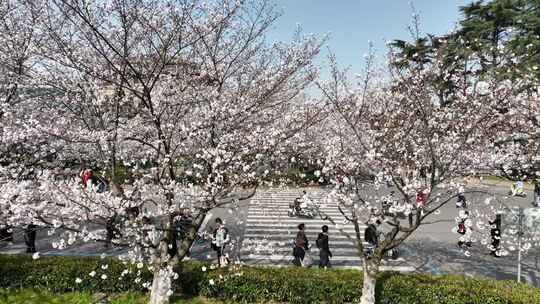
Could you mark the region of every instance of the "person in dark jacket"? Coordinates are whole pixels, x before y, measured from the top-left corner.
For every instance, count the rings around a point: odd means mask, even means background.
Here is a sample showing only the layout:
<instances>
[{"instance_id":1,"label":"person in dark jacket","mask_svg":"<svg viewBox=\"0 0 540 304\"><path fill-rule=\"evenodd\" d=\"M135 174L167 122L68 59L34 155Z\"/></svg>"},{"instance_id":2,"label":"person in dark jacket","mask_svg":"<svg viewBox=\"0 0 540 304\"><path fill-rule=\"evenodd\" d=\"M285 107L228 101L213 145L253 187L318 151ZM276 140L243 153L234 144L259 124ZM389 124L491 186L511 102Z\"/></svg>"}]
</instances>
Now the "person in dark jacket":
<instances>
[{"instance_id":1,"label":"person in dark jacket","mask_svg":"<svg viewBox=\"0 0 540 304\"><path fill-rule=\"evenodd\" d=\"M4 241L5 242L12 242L14 241L13 237L13 233L11 231L11 227L6 225L3 229L2 227L0 230L0 242Z\"/></svg>"},{"instance_id":2,"label":"person in dark jacket","mask_svg":"<svg viewBox=\"0 0 540 304\"><path fill-rule=\"evenodd\" d=\"M293 254L294 258L293 263L296 267L297 266L301 267L305 256L306 251L309 249L309 245L308 240L305 234L305 225L302 223L298 225L298 230L294 244Z\"/></svg>"},{"instance_id":3,"label":"person in dark jacket","mask_svg":"<svg viewBox=\"0 0 540 304\"><path fill-rule=\"evenodd\" d=\"M179 219L175 220L174 224L176 233L176 236L178 240L183 240L186 236L189 231L189 230L193 225L193 220L192 216L189 211L189 210L186 209L181 211L181 214Z\"/></svg>"},{"instance_id":4,"label":"person in dark jacket","mask_svg":"<svg viewBox=\"0 0 540 304\"><path fill-rule=\"evenodd\" d=\"M35 243L37 232L37 227L35 224L31 223L25 228L24 235L24 237L27 248L26 251L28 253L35 253L36 251Z\"/></svg>"},{"instance_id":5,"label":"person in dark jacket","mask_svg":"<svg viewBox=\"0 0 540 304\"><path fill-rule=\"evenodd\" d=\"M319 268L326 268L331 267L329 258L333 256L329 248L329 243L328 228L327 224L322 226L322 231L318 236L316 243L318 248L319 248L319 258L320 256L319 264Z\"/></svg>"},{"instance_id":6,"label":"person in dark jacket","mask_svg":"<svg viewBox=\"0 0 540 304\"><path fill-rule=\"evenodd\" d=\"M369 224L367 228L365 229L364 236L365 241L375 248L376 247L378 246L378 235L377 226L381 224L380 220L378 220L374 223Z\"/></svg>"},{"instance_id":7,"label":"person in dark jacket","mask_svg":"<svg viewBox=\"0 0 540 304\"><path fill-rule=\"evenodd\" d=\"M490 254L495 257L499 257L500 242L501 232L500 230L501 226L501 215L497 215L495 219L494 220L489 222L491 226L490 232L491 238L491 250Z\"/></svg>"},{"instance_id":8,"label":"person in dark jacket","mask_svg":"<svg viewBox=\"0 0 540 304\"><path fill-rule=\"evenodd\" d=\"M540 207L540 180L536 180L534 183L533 200L533 205L536 207Z\"/></svg>"},{"instance_id":9,"label":"person in dark jacket","mask_svg":"<svg viewBox=\"0 0 540 304\"><path fill-rule=\"evenodd\" d=\"M113 216L109 218L108 218L106 222L105 229L106 227L106 240L104 246L105 248L109 248L112 243L112 241L115 236L115 222L116 218L117 217Z\"/></svg>"},{"instance_id":10,"label":"person in dark jacket","mask_svg":"<svg viewBox=\"0 0 540 304\"><path fill-rule=\"evenodd\" d=\"M467 208L467 205L465 195L465 190L463 186L460 186L458 189L458 193L456 205L456 208Z\"/></svg>"},{"instance_id":11,"label":"person in dark jacket","mask_svg":"<svg viewBox=\"0 0 540 304\"><path fill-rule=\"evenodd\" d=\"M107 183L105 179L96 175L92 175L90 178L91 184L95 187L95 191L98 193L102 193L108 191L108 188Z\"/></svg>"}]
</instances>

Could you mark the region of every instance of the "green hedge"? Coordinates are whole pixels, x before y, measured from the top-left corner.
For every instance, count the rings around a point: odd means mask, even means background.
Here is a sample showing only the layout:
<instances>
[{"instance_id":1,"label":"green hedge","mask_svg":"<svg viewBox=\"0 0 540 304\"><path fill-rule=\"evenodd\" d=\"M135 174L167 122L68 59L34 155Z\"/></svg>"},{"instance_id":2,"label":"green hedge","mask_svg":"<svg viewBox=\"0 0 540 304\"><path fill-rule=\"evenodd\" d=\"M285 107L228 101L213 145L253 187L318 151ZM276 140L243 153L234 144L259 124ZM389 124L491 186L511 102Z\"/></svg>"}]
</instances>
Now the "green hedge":
<instances>
[{"instance_id":1,"label":"green hedge","mask_svg":"<svg viewBox=\"0 0 540 304\"><path fill-rule=\"evenodd\" d=\"M117 259L107 258L103 259L97 258L69 257L44 257L34 260L29 256L7 255L0 255L0 288L40 288L55 292L82 291L117 293L128 291L146 291L142 284L152 280L152 275L146 267L139 269L134 265L129 264L125 265ZM199 294L201 282L206 282L206 274L201 271L202 263L192 262L183 264L183 277L175 287L177 292L181 292L189 294ZM121 277L122 272L127 269L132 272ZM93 271L97 272L93 278L89 274ZM76 278L80 278L82 283L75 283ZM134 283L138 276L141 283ZM100 278L103 274L107 275L106 279ZM103 265L107 265L107 269L102 269ZM136 276L139 270L141 275Z\"/></svg>"},{"instance_id":2,"label":"green hedge","mask_svg":"<svg viewBox=\"0 0 540 304\"><path fill-rule=\"evenodd\" d=\"M352 270L328 270L293 268L270 268L238 267L215 270L211 270L208 264L190 261L182 264L181 274L175 285L175 291L195 296L199 295L242 303L268 303L272 302L305 303L340 303L355 302L359 301L362 281L360 272ZM16 256L0 255L0 288L40 288L55 292L80 291L115 293L130 291L145 291L141 284L134 284L137 268L133 265L129 266L132 272L119 281L120 274L127 266L114 259L60 257L43 257L35 261L28 256ZM540 289L508 281L497 281L486 279L473 279L460 276L436 276L412 274L382 273L377 282L377 296L379 304L519 304L540 303ZM142 281L151 282L151 273L144 267L141 271ZM87 274L95 270L97 275L92 278ZM103 280L99 277L104 273L109 277ZM84 279L80 284L75 283L76 278ZM107 264L108 268L104 271L101 266ZM204 266L208 268L205 272L200 269Z\"/></svg>"},{"instance_id":3,"label":"green hedge","mask_svg":"<svg viewBox=\"0 0 540 304\"><path fill-rule=\"evenodd\" d=\"M412 275L400 274L391 274L385 273L380 276L376 289L380 304L433 304L437 303L444 304L513 304L540 303L540 289L524 284L519 284L513 281L504 281L492 280L484 278L471 278L455 275L433 276L425 274L416 274Z\"/></svg>"},{"instance_id":4,"label":"green hedge","mask_svg":"<svg viewBox=\"0 0 540 304\"><path fill-rule=\"evenodd\" d=\"M142 285L137 286L132 283L136 276L136 267L132 267L132 273L125 276L125 279L118 279L125 266L117 260L93 258L53 257L44 257L34 260L30 257L26 256L20 256L0 255L0 287L9 288L17 287L22 288L31 288L31 287L42 288L55 292L82 291L117 292L127 290L139 291L143 290ZM147 280L151 279L151 274L143 268L141 277ZM92 279L89 275L93 270L97 273ZM101 274L105 274L109 277L105 280L101 279ZM106 270L101 269L101 265L109 265ZM81 283L75 283L76 278L82 279Z\"/></svg>"},{"instance_id":5,"label":"green hedge","mask_svg":"<svg viewBox=\"0 0 540 304\"><path fill-rule=\"evenodd\" d=\"M202 294L208 297L230 299L237 302L246 303L266 302L315 303L321 302L330 303L356 302L360 298L361 276L358 271L345 270L333 271L299 268L259 268L243 267L238 270L229 272L225 271L212 273L211 278L215 280L215 285L203 284ZM236 275L239 271L243 275ZM219 277L220 273L224 279Z\"/></svg>"}]
</instances>

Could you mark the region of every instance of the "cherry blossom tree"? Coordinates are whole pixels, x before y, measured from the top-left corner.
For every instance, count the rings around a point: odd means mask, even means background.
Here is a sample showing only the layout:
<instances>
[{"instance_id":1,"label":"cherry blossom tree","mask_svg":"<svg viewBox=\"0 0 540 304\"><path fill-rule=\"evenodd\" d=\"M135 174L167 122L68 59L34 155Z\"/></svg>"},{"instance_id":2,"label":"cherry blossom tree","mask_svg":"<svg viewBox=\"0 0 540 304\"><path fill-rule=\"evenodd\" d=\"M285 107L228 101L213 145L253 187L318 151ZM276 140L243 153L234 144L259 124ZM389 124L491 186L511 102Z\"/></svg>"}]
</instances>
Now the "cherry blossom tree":
<instances>
[{"instance_id":1,"label":"cherry blossom tree","mask_svg":"<svg viewBox=\"0 0 540 304\"><path fill-rule=\"evenodd\" d=\"M35 71L34 67L39 60L36 45L42 38L42 33L35 27L40 21L42 7L39 1L4 1L0 6L0 41L2 41L0 49L0 164L4 167L8 167L14 163L28 162L32 163L36 158L43 157L33 144L35 139L26 126L32 124L29 109L30 100L40 93L32 88Z\"/></svg>"},{"instance_id":2,"label":"cherry blossom tree","mask_svg":"<svg viewBox=\"0 0 540 304\"><path fill-rule=\"evenodd\" d=\"M398 247L414 233L433 214L439 213L441 207L457 197L457 188L461 178L489 163L491 153L487 134L491 126L496 125L497 114L493 106L506 93L494 82L488 84L491 94L480 94L477 86L479 81L454 79L453 83L465 83L466 87L458 90L451 102L442 104L438 96L438 89L433 80L440 77L442 62L435 59L433 63L403 67L390 66L386 71L380 72L374 68L374 56L369 54L366 58L366 73L354 88L347 78L347 72L339 69L335 57L330 57L331 80L318 84L325 100L332 110L327 123L328 134L322 144L327 150L323 174L335 181L336 187L327 198L327 204L336 204L345 218L354 224L356 233L351 238L355 240L364 268L362 303L375 303L375 283L381 260L388 251ZM372 252L366 249L363 243L362 227L373 223L378 219L391 229L383 234ZM385 187L387 183L394 187L395 195L391 197ZM396 60L391 49L389 61ZM460 77L448 73L447 77ZM383 204L391 207L382 209Z\"/></svg>"},{"instance_id":3,"label":"cherry blossom tree","mask_svg":"<svg viewBox=\"0 0 540 304\"><path fill-rule=\"evenodd\" d=\"M538 85L531 87L523 92L516 89L528 81L519 82L507 80L503 84L508 92L513 92L505 99L506 109L499 114L500 118L500 122L497 126L497 132L493 132L493 150L497 152L495 157L493 157L492 167L497 170L498 174L512 180L523 180L536 181L540 180L540 147L538 143L539 136L538 131L538 125L540 117L540 112L538 106L540 102L540 93ZM526 74L522 79L527 79Z\"/></svg>"},{"instance_id":4,"label":"cherry blossom tree","mask_svg":"<svg viewBox=\"0 0 540 304\"><path fill-rule=\"evenodd\" d=\"M66 178L56 170L46 170L33 180L25 182L9 179L2 200L12 212L11 221L19 224L23 219L38 221L62 233L61 238L52 245L60 249L80 241L104 240L103 230L98 228L114 217L115 239L112 244L128 247L130 261L146 263L154 273L150 303L167 303L172 290L172 280L178 276L174 271L189 250L206 215L215 207L228 206L252 196L261 182L270 179L270 172L279 167L294 142L294 135L311 125L321 114L303 104L299 94L318 76L312 61L323 41L296 31L291 43L267 43L265 33L279 15L269 1L216 1L208 3L197 1L99 1L52 0L46 2L46 13L38 25L48 38L39 45L40 63L39 84L53 92L41 98L35 109L36 124L30 130L49 138L60 146L54 158L56 164L77 163L81 166L94 166L103 170L113 186L113 191L102 192L82 187L76 177ZM178 244L176 239L175 220L184 209L190 209L194 216L193 225ZM133 168L131 183L116 178L119 170L126 166Z\"/></svg>"},{"instance_id":5,"label":"cherry blossom tree","mask_svg":"<svg viewBox=\"0 0 540 304\"><path fill-rule=\"evenodd\" d=\"M54 155L55 151L49 149L48 138L33 130L36 123L33 109L35 100L40 97L43 93L36 84L35 79L37 68L41 59L37 47L44 37L43 33L38 26L42 20L42 14L44 9L42 1L11 0L0 3L0 145L0 190L6 199L0 199L0 231L12 233L11 212L8 203L11 198L6 197L7 189L13 185L9 182L15 180L20 181L31 178L42 168L43 159L47 159Z\"/></svg>"},{"instance_id":6,"label":"cherry blossom tree","mask_svg":"<svg viewBox=\"0 0 540 304\"><path fill-rule=\"evenodd\" d=\"M438 74L434 74L433 85L438 88L438 97L441 103L451 102L455 93L468 87L464 83L468 81L477 82L477 93L483 95L489 94L489 90L494 87L488 83L495 81L499 83L497 103L491 103L499 112L500 121L497 126L500 130L491 132L494 137L492 141L496 145L491 149L500 151L499 156L491 165L484 168L491 170L490 174L495 174L511 180L534 180L539 167L537 157L538 153L536 128L538 119L537 105L538 99L538 56L535 50L538 46L535 42L539 36L532 30L538 21L530 16L537 14L538 7L525 0L513 3L502 1L493 1L488 3L476 2L460 8L463 15L456 30L441 36L421 33L419 27L419 14L413 13L413 26L409 27L413 41L394 40L391 44L394 48L396 60L391 63L396 67L421 66L425 64L431 64L435 61L441 62ZM462 77L448 77L451 75L462 75ZM462 81L461 85L454 81Z\"/></svg>"}]
</instances>

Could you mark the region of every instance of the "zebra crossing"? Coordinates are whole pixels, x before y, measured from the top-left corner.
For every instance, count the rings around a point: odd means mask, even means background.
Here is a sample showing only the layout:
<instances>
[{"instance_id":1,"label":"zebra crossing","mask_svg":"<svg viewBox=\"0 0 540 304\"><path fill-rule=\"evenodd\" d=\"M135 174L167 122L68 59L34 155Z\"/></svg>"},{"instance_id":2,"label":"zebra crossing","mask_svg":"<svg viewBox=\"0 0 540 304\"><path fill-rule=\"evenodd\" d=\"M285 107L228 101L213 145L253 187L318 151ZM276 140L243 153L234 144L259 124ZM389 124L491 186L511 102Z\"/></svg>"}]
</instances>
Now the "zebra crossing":
<instances>
[{"instance_id":1,"label":"zebra crossing","mask_svg":"<svg viewBox=\"0 0 540 304\"><path fill-rule=\"evenodd\" d=\"M240 254L241 260L247 264L280 265L291 265L293 244L300 223L304 223L306 235L312 248L309 253L315 265L319 262L319 251L314 243L323 225L329 225L329 243L333 256L331 260L332 265L345 267L360 266L360 260L357 248L356 236L353 224L348 222L336 206L325 205L323 200L326 195L326 191L322 189L308 191L308 196L320 206L320 213L331 218L334 224L320 217L312 219L292 217L288 217L289 204L302 195L301 190L293 189L268 189L257 194L250 202ZM361 237L365 227L361 227Z\"/></svg>"}]
</instances>

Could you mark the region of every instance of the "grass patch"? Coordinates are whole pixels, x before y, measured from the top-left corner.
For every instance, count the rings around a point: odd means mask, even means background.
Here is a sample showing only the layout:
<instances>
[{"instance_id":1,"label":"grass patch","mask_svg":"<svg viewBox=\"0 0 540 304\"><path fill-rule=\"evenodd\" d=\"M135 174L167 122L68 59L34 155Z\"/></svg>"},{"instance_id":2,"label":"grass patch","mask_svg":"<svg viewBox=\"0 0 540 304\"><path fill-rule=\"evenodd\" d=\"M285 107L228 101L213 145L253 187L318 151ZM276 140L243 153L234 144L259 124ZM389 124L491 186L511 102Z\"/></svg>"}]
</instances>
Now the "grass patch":
<instances>
[{"instance_id":1,"label":"grass patch","mask_svg":"<svg viewBox=\"0 0 540 304\"><path fill-rule=\"evenodd\" d=\"M46 290L34 289L0 289L0 304L93 304L97 303L120 304L144 304L148 303L148 297L143 294L131 292L132 293L126 293L109 295L101 293L94 294L87 292L82 292L54 293ZM209 299L202 297L172 297L171 303L176 304L219 304L226 303L217 300Z\"/></svg>"},{"instance_id":2,"label":"grass patch","mask_svg":"<svg viewBox=\"0 0 540 304\"><path fill-rule=\"evenodd\" d=\"M147 302L145 296L141 294L131 293L112 295L101 294L101 293L94 294L87 292L71 292L58 294L46 290L32 289L0 289L0 304L15 304L19 303L30 304L61 304L65 303L82 304L90 304L102 302L113 304L142 304Z\"/></svg>"},{"instance_id":3,"label":"grass patch","mask_svg":"<svg viewBox=\"0 0 540 304\"><path fill-rule=\"evenodd\" d=\"M511 181L506 178L499 176L494 175L490 175L488 176L484 176L483 179L489 181L497 182L506 181Z\"/></svg>"}]
</instances>

